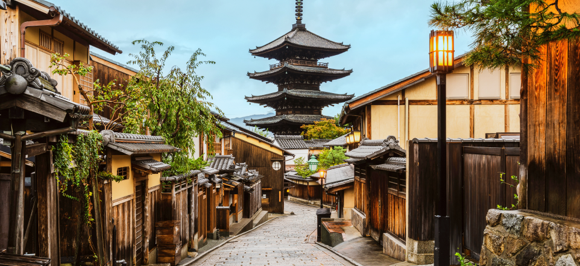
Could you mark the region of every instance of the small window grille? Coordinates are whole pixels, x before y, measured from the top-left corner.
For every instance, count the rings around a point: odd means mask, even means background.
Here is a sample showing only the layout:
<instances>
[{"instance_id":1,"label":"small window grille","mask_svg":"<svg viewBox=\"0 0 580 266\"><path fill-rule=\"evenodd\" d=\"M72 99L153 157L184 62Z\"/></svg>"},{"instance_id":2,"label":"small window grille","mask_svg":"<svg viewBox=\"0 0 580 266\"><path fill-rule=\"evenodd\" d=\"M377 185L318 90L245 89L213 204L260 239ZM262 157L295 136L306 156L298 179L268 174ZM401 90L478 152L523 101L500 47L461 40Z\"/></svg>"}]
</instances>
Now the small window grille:
<instances>
[{"instance_id":1,"label":"small window grille","mask_svg":"<svg viewBox=\"0 0 580 266\"><path fill-rule=\"evenodd\" d=\"M121 167L117 169L117 176L122 176L124 180L127 180L128 179L129 171L129 167Z\"/></svg>"},{"instance_id":2,"label":"small window grille","mask_svg":"<svg viewBox=\"0 0 580 266\"><path fill-rule=\"evenodd\" d=\"M62 56L63 54L64 56L64 42L59 40L55 38L53 38L53 49L54 53L57 53Z\"/></svg>"},{"instance_id":3,"label":"small window grille","mask_svg":"<svg viewBox=\"0 0 580 266\"><path fill-rule=\"evenodd\" d=\"M52 51L52 37L48 34L42 31L40 31L39 42L39 44L41 47L46 49Z\"/></svg>"}]
</instances>

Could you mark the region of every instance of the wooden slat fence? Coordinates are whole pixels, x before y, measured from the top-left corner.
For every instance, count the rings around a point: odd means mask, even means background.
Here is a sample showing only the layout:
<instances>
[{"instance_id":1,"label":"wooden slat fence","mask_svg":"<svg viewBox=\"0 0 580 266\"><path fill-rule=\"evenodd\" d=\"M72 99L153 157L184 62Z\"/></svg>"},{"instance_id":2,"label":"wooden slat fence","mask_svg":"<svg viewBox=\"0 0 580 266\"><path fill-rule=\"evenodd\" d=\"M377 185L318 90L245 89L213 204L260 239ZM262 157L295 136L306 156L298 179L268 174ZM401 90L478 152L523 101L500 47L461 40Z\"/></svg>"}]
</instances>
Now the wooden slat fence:
<instances>
[{"instance_id":1,"label":"wooden slat fence","mask_svg":"<svg viewBox=\"0 0 580 266\"><path fill-rule=\"evenodd\" d=\"M261 181L256 183L251 186L255 189L251 192L244 192L243 209L243 218L251 218L261 207L261 191L262 193L261 185Z\"/></svg>"}]
</instances>

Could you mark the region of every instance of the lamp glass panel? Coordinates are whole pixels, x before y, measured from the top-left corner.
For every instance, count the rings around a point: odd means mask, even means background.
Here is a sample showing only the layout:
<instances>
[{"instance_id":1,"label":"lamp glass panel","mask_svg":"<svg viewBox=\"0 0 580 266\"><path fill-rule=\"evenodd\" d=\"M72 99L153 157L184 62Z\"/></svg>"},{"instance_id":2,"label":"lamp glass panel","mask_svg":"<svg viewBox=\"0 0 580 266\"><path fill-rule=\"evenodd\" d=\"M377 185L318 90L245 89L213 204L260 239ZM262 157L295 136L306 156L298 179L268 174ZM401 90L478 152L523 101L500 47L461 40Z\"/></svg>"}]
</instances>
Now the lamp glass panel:
<instances>
[{"instance_id":1,"label":"lamp glass panel","mask_svg":"<svg viewBox=\"0 0 580 266\"><path fill-rule=\"evenodd\" d=\"M354 142L356 143L360 142L361 132L359 131L354 131L353 134Z\"/></svg>"}]
</instances>

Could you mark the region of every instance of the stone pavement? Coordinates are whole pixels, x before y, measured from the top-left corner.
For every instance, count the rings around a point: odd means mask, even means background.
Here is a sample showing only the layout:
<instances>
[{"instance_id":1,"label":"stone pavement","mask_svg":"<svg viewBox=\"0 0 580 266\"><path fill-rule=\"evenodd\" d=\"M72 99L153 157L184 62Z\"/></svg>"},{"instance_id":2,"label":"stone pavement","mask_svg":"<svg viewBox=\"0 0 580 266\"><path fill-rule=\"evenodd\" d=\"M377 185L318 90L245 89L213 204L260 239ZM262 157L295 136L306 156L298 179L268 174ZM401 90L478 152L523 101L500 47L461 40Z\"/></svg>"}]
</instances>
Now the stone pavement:
<instances>
[{"instance_id":1,"label":"stone pavement","mask_svg":"<svg viewBox=\"0 0 580 266\"><path fill-rule=\"evenodd\" d=\"M352 265L352 264L329 251L315 244L316 236L316 217L315 213L317 208L290 202L285 202L285 213L295 212L295 215L285 215L265 224L261 227L228 243L192 264L193 265L289 265Z\"/></svg>"}]
</instances>

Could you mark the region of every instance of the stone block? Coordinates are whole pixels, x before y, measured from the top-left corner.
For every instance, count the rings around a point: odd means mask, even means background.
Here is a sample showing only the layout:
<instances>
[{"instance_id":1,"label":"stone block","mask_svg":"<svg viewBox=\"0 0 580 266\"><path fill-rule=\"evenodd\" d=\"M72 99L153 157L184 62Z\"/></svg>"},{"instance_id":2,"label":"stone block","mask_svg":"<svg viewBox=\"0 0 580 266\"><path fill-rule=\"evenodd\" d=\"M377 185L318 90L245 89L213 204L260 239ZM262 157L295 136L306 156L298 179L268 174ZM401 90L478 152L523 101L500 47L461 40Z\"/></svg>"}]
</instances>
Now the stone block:
<instances>
[{"instance_id":1,"label":"stone block","mask_svg":"<svg viewBox=\"0 0 580 266\"><path fill-rule=\"evenodd\" d=\"M572 228L569 229L569 233L568 236L570 248L575 249L580 249L580 229L572 227Z\"/></svg>"},{"instance_id":2,"label":"stone block","mask_svg":"<svg viewBox=\"0 0 580 266\"><path fill-rule=\"evenodd\" d=\"M502 214L500 210L494 209L490 209L488 212L486 217L487 225L494 227L498 225L501 219Z\"/></svg>"},{"instance_id":3,"label":"stone block","mask_svg":"<svg viewBox=\"0 0 580 266\"><path fill-rule=\"evenodd\" d=\"M522 226L522 222L524 219L524 217L520 215L510 212L504 212L503 214L502 212L503 219L501 219L502 223L502 225L508 233L518 236L519 236L521 231Z\"/></svg>"},{"instance_id":4,"label":"stone block","mask_svg":"<svg viewBox=\"0 0 580 266\"><path fill-rule=\"evenodd\" d=\"M407 261L413 263L421 265L426 264L432 264L434 260L434 240L426 241L420 241L414 240L408 237L406 243L407 250L406 255L407 253Z\"/></svg>"},{"instance_id":5,"label":"stone block","mask_svg":"<svg viewBox=\"0 0 580 266\"><path fill-rule=\"evenodd\" d=\"M362 236L367 236L367 232L365 226L366 221L366 217L364 214L353 208L352 210L351 208L351 222L354 228L355 228L359 231Z\"/></svg>"},{"instance_id":6,"label":"stone block","mask_svg":"<svg viewBox=\"0 0 580 266\"><path fill-rule=\"evenodd\" d=\"M525 217L524 221L524 225L523 234L526 239L531 242L541 242L545 240L550 238L549 229L550 229L549 222L533 217Z\"/></svg>"},{"instance_id":7,"label":"stone block","mask_svg":"<svg viewBox=\"0 0 580 266\"><path fill-rule=\"evenodd\" d=\"M504 250L504 237L500 235L489 229L485 229L484 234L484 244L486 248L496 255L501 256Z\"/></svg>"},{"instance_id":8,"label":"stone block","mask_svg":"<svg viewBox=\"0 0 580 266\"><path fill-rule=\"evenodd\" d=\"M540 254L540 250L534 246L532 245L528 245L517 255L515 259L516 265L521 266L533 265L532 263L536 261Z\"/></svg>"},{"instance_id":9,"label":"stone block","mask_svg":"<svg viewBox=\"0 0 580 266\"><path fill-rule=\"evenodd\" d=\"M559 258L556 263L555 266L577 266L577 265L574 260L572 256L573 255L568 254L566 255L564 255Z\"/></svg>"},{"instance_id":10,"label":"stone block","mask_svg":"<svg viewBox=\"0 0 580 266\"><path fill-rule=\"evenodd\" d=\"M491 261L491 265L494 266L515 266L514 262L510 260L499 257L494 257Z\"/></svg>"},{"instance_id":11,"label":"stone block","mask_svg":"<svg viewBox=\"0 0 580 266\"><path fill-rule=\"evenodd\" d=\"M505 243L506 249L506 254L511 257L515 255L521 251L527 244L528 246L528 242L523 239L510 236L509 235L506 239Z\"/></svg>"},{"instance_id":12,"label":"stone block","mask_svg":"<svg viewBox=\"0 0 580 266\"><path fill-rule=\"evenodd\" d=\"M571 232L569 231L571 231L569 227L554 223L549 223L550 231L550 236L552 240L554 247L554 251L557 252L563 252L568 250L569 246L568 237Z\"/></svg>"},{"instance_id":13,"label":"stone block","mask_svg":"<svg viewBox=\"0 0 580 266\"><path fill-rule=\"evenodd\" d=\"M384 253L389 256L399 260L405 261L406 255L406 247L405 243L404 243L396 237L388 233L384 233L383 236L383 253Z\"/></svg>"}]
</instances>

